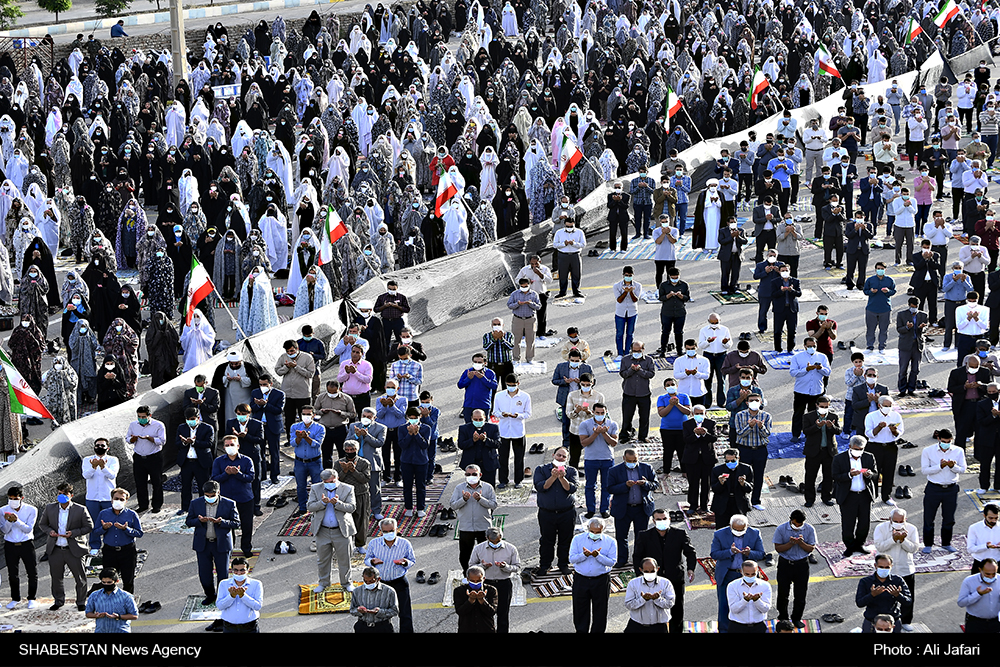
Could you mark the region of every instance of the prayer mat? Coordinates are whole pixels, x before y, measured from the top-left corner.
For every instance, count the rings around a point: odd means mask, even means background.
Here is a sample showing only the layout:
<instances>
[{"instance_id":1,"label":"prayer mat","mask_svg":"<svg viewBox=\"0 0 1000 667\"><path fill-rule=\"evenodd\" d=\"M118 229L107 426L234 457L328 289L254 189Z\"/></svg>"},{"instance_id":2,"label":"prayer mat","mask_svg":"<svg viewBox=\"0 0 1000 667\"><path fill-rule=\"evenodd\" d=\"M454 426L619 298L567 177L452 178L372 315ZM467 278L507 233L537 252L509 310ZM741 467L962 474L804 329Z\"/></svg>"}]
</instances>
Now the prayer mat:
<instances>
[{"instance_id":1,"label":"prayer mat","mask_svg":"<svg viewBox=\"0 0 1000 667\"><path fill-rule=\"evenodd\" d=\"M262 484L261 489L261 502L262 510L266 511L265 502L270 498L284 493L284 492L294 480L294 476L278 476L278 484Z\"/></svg>"},{"instance_id":2,"label":"prayer mat","mask_svg":"<svg viewBox=\"0 0 1000 667\"><path fill-rule=\"evenodd\" d=\"M839 279L846 276L846 270L833 267L823 269L833 278ZM822 245L818 246L822 248Z\"/></svg>"},{"instance_id":3,"label":"prayer mat","mask_svg":"<svg viewBox=\"0 0 1000 667\"><path fill-rule=\"evenodd\" d=\"M682 247L677 249L676 254L676 259L680 261L716 260L716 251L712 250L698 249L693 249L689 247Z\"/></svg>"},{"instance_id":4,"label":"prayer mat","mask_svg":"<svg viewBox=\"0 0 1000 667\"><path fill-rule=\"evenodd\" d=\"M794 353L798 351L792 352L778 352L774 350L765 350L760 352L769 366L777 370L790 370L790 360Z\"/></svg>"},{"instance_id":5,"label":"prayer mat","mask_svg":"<svg viewBox=\"0 0 1000 667\"><path fill-rule=\"evenodd\" d=\"M279 537L289 537L312 536L312 514L308 512L297 517L289 516L285 521L278 534Z\"/></svg>"},{"instance_id":6,"label":"prayer mat","mask_svg":"<svg viewBox=\"0 0 1000 667\"><path fill-rule=\"evenodd\" d=\"M88 578L100 579L100 573L103 569L103 559L101 554L92 557L89 553L84 555L84 567ZM137 550L136 559L135 575L137 578L148 556L147 549Z\"/></svg>"},{"instance_id":7,"label":"prayer mat","mask_svg":"<svg viewBox=\"0 0 1000 667\"><path fill-rule=\"evenodd\" d=\"M690 514L690 505L685 501L676 503L678 507L684 514L685 522L687 526L688 530L703 528L715 530L715 517L714 512L698 513Z\"/></svg>"},{"instance_id":8,"label":"prayer mat","mask_svg":"<svg viewBox=\"0 0 1000 667\"><path fill-rule=\"evenodd\" d=\"M908 396L901 398L894 398L894 408L902 414L906 414L922 412L951 412L951 397L947 395L939 398L930 398L926 396Z\"/></svg>"},{"instance_id":9,"label":"prayer mat","mask_svg":"<svg viewBox=\"0 0 1000 667\"><path fill-rule=\"evenodd\" d=\"M870 351L855 346L850 348L851 354L858 353L864 354L866 366L871 365L888 365L899 366L899 350L895 348L886 348L884 352Z\"/></svg>"},{"instance_id":10,"label":"prayer mat","mask_svg":"<svg viewBox=\"0 0 1000 667\"><path fill-rule=\"evenodd\" d=\"M821 627L819 619L804 619L801 621L805 624L805 628L795 628L794 633L811 634L821 633ZM764 621L767 629L767 633L776 633L775 627L778 621L777 619L768 619Z\"/></svg>"},{"instance_id":11,"label":"prayer mat","mask_svg":"<svg viewBox=\"0 0 1000 667\"><path fill-rule=\"evenodd\" d=\"M669 356L665 357L651 357L653 361L654 365L657 370L673 370L673 366L676 356Z\"/></svg>"},{"instance_id":12,"label":"prayer mat","mask_svg":"<svg viewBox=\"0 0 1000 667\"><path fill-rule=\"evenodd\" d=\"M557 570L553 570L552 573L539 577L532 574L531 585L539 597L547 598L572 595L573 574L563 575ZM627 586L618 575L622 572L631 570L630 566L621 568L613 568L610 573L610 594L623 593Z\"/></svg>"},{"instance_id":13,"label":"prayer mat","mask_svg":"<svg viewBox=\"0 0 1000 667\"><path fill-rule=\"evenodd\" d=\"M171 532L175 533L180 532L177 526L177 520L180 519L180 526L184 526L186 519L186 514L178 516L175 513L180 510L180 505L171 504L167 503L162 506L160 512L154 513L148 510L139 515L142 527L144 533L159 532ZM165 527L169 529L164 530Z\"/></svg>"},{"instance_id":14,"label":"prayer mat","mask_svg":"<svg viewBox=\"0 0 1000 667\"><path fill-rule=\"evenodd\" d=\"M404 517L404 505L400 503L383 503L382 514L387 518L393 518L397 520L397 535L404 537L425 537L435 522L442 505L436 504L427 504L425 517L417 517L415 511L413 517ZM381 533L378 523L374 518L369 517L368 535L373 538Z\"/></svg>"},{"instance_id":15,"label":"prayer mat","mask_svg":"<svg viewBox=\"0 0 1000 667\"><path fill-rule=\"evenodd\" d=\"M144 525L144 532L152 532L172 534L183 534L190 535L194 533L194 528L186 526L187 514L176 516L172 511L168 520L161 524L159 524L155 527L147 530Z\"/></svg>"},{"instance_id":16,"label":"prayer mat","mask_svg":"<svg viewBox=\"0 0 1000 667\"><path fill-rule=\"evenodd\" d=\"M867 299L860 289L848 290L846 285L838 284L826 285L821 286L822 291L828 295L831 299L846 300L866 301Z\"/></svg>"},{"instance_id":17,"label":"prayer mat","mask_svg":"<svg viewBox=\"0 0 1000 667\"><path fill-rule=\"evenodd\" d=\"M449 570L445 583L442 603L442 607L451 609L454 605L453 591L463 584L464 576L460 569ZM512 578L512 593L511 606L514 607L526 606L527 602L526 594L526 590L519 576Z\"/></svg>"},{"instance_id":18,"label":"prayer mat","mask_svg":"<svg viewBox=\"0 0 1000 667\"><path fill-rule=\"evenodd\" d=\"M507 514L494 514L492 518L492 526L501 530L503 530ZM456 520L453 536L453 540L457 542L460 538L459 536L460 528L460 522Z\"/></svg>"},{"instance_id":19,"label":"prayer mat","mask_svg":"<svg viewBox=\"0 0 1000 667\"><path fill-rule=\"evenodd\" d=\"M261 549L255 549L257 548L251 550L251 555L247 559L247 563L248 573L251 573L257 564L262 551ZM240 549L234 549L231 554L230 559L237 557L244 557L244 552ZM228 577L230 573L226 572L224 576ZM213 572L214 570L214 563L213 565Z\"/></svg>"},{"instance_id":20,"label":"prayer mat","mask_svg":"<svg viewBox=\"0 0 1000 667\"><path fill-rule=\"evenodd\" d=\"M547 365L545 361L534 361L530 362L514 362L514 373L518 375L543 375L547 374Z\"/></svg>"},{"instance_id":21,"label":"prayer mat","mask_svg":"<svg viewBox=\"0 0 1000 667\"><path fill-rule=\"evenodd\" d=\"M718 622L714 620L709 621L684 621L684 633L718 633Z\"/></svg>"},{"instance_id":22,"label":"prayer mat","mask_svg":"<svg viewBox=\"0 0 1000 667\"><path fill-rule=\"evenodd\" d=\"M758 299L755 295L751 294L745 290L738 290L737 292L729 294L724 294L719 291L709 290L709 294L715 298L720 303L724 305L734 305L752 303L758 303Z\"/></svg>"},{"instance_id":23,"label":"prayer mat","mask_svg":"<svg viewBox=\"0 0 1000 667\"><path fill-rule=\"evenodd\" d=\"M945 334L945 330L943 327L933 326L929 326L925 328L924 333L925 336L942 336Z\"/></svg>"},{"instance_id":24,"label":"prayer mat","mask_svg":"<svg viewBox=\"0 0 1000 667\"><path fill-rule=\"evenodd\" d=\"M669 474L659 473L657 477L660 483L659 492L669 495L676 496L686 496L689 490L689 485L688 480L681 475L681 473L670 472Z\"/></svg>"},{"instance_id":25,"label":"prayer mat","mask_svg":"<svg viewBox=\"0 0 1000 667\"><path fill-rule=\"evenodd\" d=\"M769 329L763 332L755 332L754 334L759 341L766 344L773 345L774 340L773 335L773 331Z\"/></svg>"},{"instance_id":26,"label":"prayer mat","mask_svg":"<svg viewBox=\"0 0 1000 667\"><path fill-rule=\"evenodd\" d=\"M203 594L201 595L188 595L179 618L180 621L196 621L200 622L207 621L221 620L221 611L213 604L203 606L201 603L204 598Z\"/></svg>"},{"instance_id":27,"label":"prayer mat","mask_svg":"<svg viewBox=\"0 0 1000 667\"><path fill-rule=\"evenodd\" d=\"M163 484L163 488L164 492L181 492L181 477L179 473L178 474L168 478ZM198 497L201 495L196 485L196 481L192 477L192 485L193 497Z\"/></svg>"},{"instance_id":28,"label":"prayer mat","mask_svg":"<svg viewBox=\"0 0 1000 667\"><path fill-rule=\"evenodd\" d=\"M795 493L787 496L770 495L762 511L751 508L748 516L753 527L770 526L777 526L788 521L788 517L792 509L801 509L806 515L806 521L814 525L827 524L841 524L841 515L838 505L828 506L820 502L811 508L803 507L804 497L800 494Z\"/></svg>"},{"instance_id":29,"label":"prayer mat","mask_svg":"<svg viewBox=\"0 0 1000 667\"><path fill-rule=\"evenodd\" d=\"M799 303L806 302L819 302L820 300L819 296L815 292L814 290L806 288L801 289L802 294L799 298Z\"/></svg>"},{"instance_id":30,"label":"prayer mat","mask_svg":"<svg viewBox=\"0 0 1000 667\"><path fill-rule=\"evenodd\" d=\"M313 590L313 585L299 585L299 598L298 611L299 615L349 612L351 602L351 593L345 589L338 583L330 586L318 593Z\"/></svg>"},{"instance_id":31,"label":"prayer mat","mask_svg":"<svg viewBox=\"0 0 1000 667\"><path fill-rule=\"evenodd\" d=\"M972 475L978 475L981 470L981 463L967 459L966 473Z\"/></svg>"},{"instance_id":32,"label":"prayer mat","mask_svg":"<svg viewBox=\"0 0 1000 667\"><path fill-rule=\"evenodd\" d=\"M660 304L659 296L657 291L653 290L644 290L640 296L640 300L648 304L656 305Z\"/></svg>"},{"instance_id":33,"label":"prayer mat","mask_svg":"<svg viewBox=\"0 0 1000 667\"><path fill-rule=\"evenodd\" d=\"M945 351L942 346L934 346L926 345L923 354L924 361L931 363L949 363L953 365L957 365L957 349L953 347Z\"/></svg>"},{"instance_id":34,"label":"prayer mat","mask_svg":"<svg viewBox=\"0 0 1000 667\"><path fill-rule=\"evenodd\" d=\"M629 241L627 250L619 250L613 251L608 248L602 251L597 259L624 260L653 260L656 249L656 243L651 239L637 239Z\"/></svg>"},{"instance_id":35,"label":"prayer mat","mask_svg":"<svg viewBox=\"0 0 1000 667\"><path fill-rule=\"evenodd\" d=\"M440 502L444 491L452 477L452 473L435 473L432 477L432 483L425 487L425 503L429 505ZM397 486L393 483L386 484L382 483L381 496L383 503L393 503L402 504L404 501L403 488Z\"/></svg>"},{"instance_id":36,"label":"prayer mat","mask_svg":"<svg viewBox=\"0 0 1000 667\"><path fill-rule=\"evenodd\" d=\"M562 338L553 336L554 337L536 337L534 341L534 345L536 349L541 348L551 348L560 345L563 339ZM526 342L523 338L521 342L521 347L526 347Z\"/></svg>"},{"instance_id":37,"label":"prayer mat","mask_svg":"<svg viewBox=\"0 0 1000 667\"><path fill-rule=\"evenodd\" d=\"M550 304L558 306L570 306L583 305L586 300L585 296L578 297L570 296L551 299Z\"/></svg>"},{"instance_id":38,"label":"prayer mat","mask_svg":"<svg viewBox=\"0 0 1000 667\"><path fill-rule=\"evenodd\" d=\"M512 484L501 490L496 490L496 496L498 507L537 507L536 496L532 484L528 484L522 483L521 488L515 488Z\"/></svg>"},{"instance_id":39,"label":"prayer mat","mask_svg":"<svg viewBox=\"0 0 1000 667\"><path fill-rule=\"evenodd\" d=\"M959 571L969 572L974 558L967 552L966 536L957 532L952 539L952 544L958 551L954 553L947 552L941 546L935 546L930 554L924 554L921 547L913 556L916 573ZM821 542L816 545L818 551L828 562L834 576L838 578L866 576L874 572L874 552L864 554L854 553L849 558L843 559L844 543L838 542Z\"/></svg>"},{"instance_id":40,"label":"prayer mat","mask_svg":"<svg viewBox=\"0 0 1000 667\"><path fill-rule=\"evenodd\" d=\"M708 576L710 581L713 586L717 586L717 582L715 578L715 573L716 561L709 557L704 558L698 558L697 561ZM758 565L758 577L764 581L768 581L768 578L762 566Z\"/></svg>"},{"instance_id":41,"label":"prayer mat","mask_svg":"<svg viewBox=\"0 0 1000 667\"><path fill-rule=\"evenodd\" d=\"M792 442L792 434L789 432L772 432L767 445L768 455L768 459L781 459L804 458L803 450L805 442L805 435L800 436L799 442ZM849 437L840 434L835 437L838 445L838 451L846 451Z\"/></svg>"},{"instance_id":42,"label":"prayer mat","mask_svg":"<svg viewBox=\"0 0 1000 667\"><path fill-rule=\"evenodd\" d=\"M54 603L54 599L50 597L37 597L38 608L29 610L25 602L13 610L8 610L4 607L0 607L0 624L13 626L12 631L27 633L86 633L91 634L95 633L96 620L86 618L84 614L78 611L75 604L68 603L62 608L56 611L49 611L49 607Z\"/></svg>"},{"instance_id":43,"label":"prayer mat","mask_svg":"<svg viewBox=\"0 0 1000 667\"><path fill-rule=\"evenodd\" d=\"M600 358L607 372L617 374L620 370L620 361L615 361L615 358L611 356L605 356Z\"/></svg>"},{"instance_id":44,"label":"prayer mat","mask_svg":"<svg viewBox=\"0 0 1000 667\"><path fill-rule=\"evenodd\" d=\"M981 513L984 511L985 504L990 503L1000 503L1000 493L988 490L985 494L977 494L975 489L964 490L964 493L976 507L977 511Z\"/></svg>"}]
</instances>

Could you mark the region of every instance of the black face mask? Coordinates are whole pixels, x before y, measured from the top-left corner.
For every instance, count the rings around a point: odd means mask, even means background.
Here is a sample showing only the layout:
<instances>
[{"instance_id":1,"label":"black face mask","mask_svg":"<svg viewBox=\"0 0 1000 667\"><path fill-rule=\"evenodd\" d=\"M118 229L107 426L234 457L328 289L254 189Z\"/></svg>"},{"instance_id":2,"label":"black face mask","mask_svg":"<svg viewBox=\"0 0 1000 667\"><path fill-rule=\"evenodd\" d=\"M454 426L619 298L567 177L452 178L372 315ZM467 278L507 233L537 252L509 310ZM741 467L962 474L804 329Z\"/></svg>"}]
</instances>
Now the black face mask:
<instances>
[{"instance_id":1,"label":"black face mask","mask_svg":"<svg viewBox=\"0 0 1000 667\"><path fill-rule=\"evenodd\" d=\"M357 454L356 452L349 452L345 453L345 458L348 460L353 460L356 458Z\"/></svg>"},{"instance_id":2,"label":"black face mask","mask_svg":"<svg viewBox=\"0 0 1000 667\"><path fill-rule=\"evenodd\" d=\"M102 584L102 587L105 592L110 593L114 591L114 590L117 586L118 585L113 583L111 584Z\"/></svg>"}]
</instances>

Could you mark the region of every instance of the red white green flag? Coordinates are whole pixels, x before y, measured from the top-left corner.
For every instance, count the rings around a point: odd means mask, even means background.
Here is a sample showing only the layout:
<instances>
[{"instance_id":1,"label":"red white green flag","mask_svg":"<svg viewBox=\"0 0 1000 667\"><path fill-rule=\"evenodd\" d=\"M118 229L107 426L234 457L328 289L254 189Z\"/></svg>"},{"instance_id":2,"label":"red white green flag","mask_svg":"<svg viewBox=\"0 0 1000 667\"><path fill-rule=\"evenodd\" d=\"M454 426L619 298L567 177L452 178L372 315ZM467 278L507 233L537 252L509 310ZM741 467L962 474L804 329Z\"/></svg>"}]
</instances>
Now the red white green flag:
<instances>
[{"instance_id":1,"label":"red white green flag","mask_svg":"<svg viewBox=\"0 0 1000 667\"><path fill-rule=\"evenodd\" d=\"M919 23L911 16L904 43L908 45L912 43L919 35L923 33L923 29Z\"/></svg>"},{"instance_id":2,"label":"red white green flag","mask_svg":"<svg viewBox=\"0 0 1000 667\"><path fill-rule=\"evenodd\" d=\"M561 182L565 182L569 174L572 173L575 167L583 159L583 154L569 135L569 130L563 136L562 148L560 155L560 161L561 169L560 178Z\"/></svg>"},{"instance_id":3,"label":"red white green flag","mask_svg":"<svg viewBox=\"0 0 1000 667\"><path fill-rule=\"evenodd\" d=\"M7 377L11 412L31 417L53 419L53 417L12 363L4 351L0 348L0 365L2 365Z\"/></svg>"},{"instance_id":4,"label":"red white green flag","mask_svg":"<svg viewBox=\"0 0 1000 667\"><path fill-rule=\"evenodd\" d=\"M451 177L447 170L444 170L439 177L438 189L435 204L435 216L442 217L442 207L453 197L459 192L457 186Z\"/></svg>"},{"instance_id":5,"label":"red white green flag","mask_svg":"<svg viewBox=\"0 0 1000 667\"><path fill-rule=\"evenodd\" d=\"M198 262L197 258L192 257L187 295L187 305L185 323L190 326L196 306L214 290L214 285L210 279L204 267Z\"/></svg>"},{"instance_id":6,"label":"red white green flag","mask_svg":"<svg viewBox=\"0 0 1000 667\"><path fill-rule=\"evenodd\" d=\"M822 43L817 52L819 69L820 73L833 77L842 78L840 73L835 64L832 56Z\"/></svg>"},{"instance_id":7,"label":"red white green flag","mask_svg":"<svg viewBox=\"0 0 1000 667\"><path fill-rule=\"evenodd\" d=\"M939 28L944 28L951 19L961 11L955 0L947 0L937 15L935 16L934 21L935 25Z\"/></svg>"},{"instance_id":8,"label":"red white green flag","mask_svg":"<svg viewBox=\"0 0 1000 667\"><path fill-rule=\"evenodd\" d=\"M751 109L755 110L758 106L758 102L757 102L759 94L769 86L769 82L762 71L756 68L752 81L749 96L749 102Z\"/></svg>"},{"instance_id":9,"label":"red white green flag","mask_svg":"<svg viewBox=\"0 0 1000 667\"><path fill-rule=\"evenodd\" d=\"M673 117L676 113L680 111L682 104L675 92L668 86L667 97L667 104L666 106L668 119Z\"/></svg>"},{"instance_id":10,"label":"red white green flag","mask_svg":"<svg viewBox=\"0 0 1000 667\"><path fill-rule=\"evenodd\" d=\"M333 254L332 245L347 233L347 229L345 224L332 206L329 206L324 224L324 230L320 240L320 251L317 263L320 267L333 261Z\"/></svg>"}]
</instances>

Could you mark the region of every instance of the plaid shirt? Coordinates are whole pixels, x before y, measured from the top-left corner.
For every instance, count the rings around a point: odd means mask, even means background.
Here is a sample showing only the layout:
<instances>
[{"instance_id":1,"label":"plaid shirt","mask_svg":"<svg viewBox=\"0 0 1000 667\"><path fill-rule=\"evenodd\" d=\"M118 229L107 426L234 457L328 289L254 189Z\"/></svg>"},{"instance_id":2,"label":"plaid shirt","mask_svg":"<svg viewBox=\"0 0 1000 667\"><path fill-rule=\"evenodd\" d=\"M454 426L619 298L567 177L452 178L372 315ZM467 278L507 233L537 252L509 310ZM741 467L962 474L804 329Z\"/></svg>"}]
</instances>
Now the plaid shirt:
<instances>
[{"instance_id":1,"label":"plaid shirt","mask_svg":"<svg viewBox=\"0 0 1000 667\"><path fill-rule=\"evenodd\" d=\"M753 448L764 446L768 444L771 431L771 415L759 409L756 418L764 423L748 426L751 416L749 410L742 410L736 414L735 420L736 438L737 444Z\"/></svg>"},{"instance_id":2,"label":"plaid shirt","mask_svg":"<svg viewBox=\"0 0 1000 667\"><path fill-rule=\"evenodd\" d=\"M410 308L406 297L401 294L397 291L395 294L383 293L376 300L374 306L375 309L383 320L393 320L401 318L404 314L410 312ZM390 305L381 311L377 310L391 300L399 302L399 307Z\"/></svg>"},{"instance_id":3,"label":"plaid shirt","mask_svg":"<svg viewBox=\"0 0 1000 667\"><path fill-rule=\"evenodd\" d=\"M513 333L507 330L499 340L494 339L491 332L484 334L483 339L483 348L486 352L488 363L497 364L502 363L511 362L512 358L511 352L514 346Z\"/></svg>"},{"instance_id":4,"label":"plaid shirt","mask_svg":"<svg viewBox=\"0 0 1000 667\"><path fill-rule=\"evenodd\" d=\"M398 391L398 395L404 397L409 401L416 401L419 397L419 389L422 382L422 365L418 362L411 360L404 361L400 360L391 364L390 368L389 377L397 380L399 384ZM400 378L399 375L405 373L411 377L405 378Z\"/></svg>"},{"instance_id":5,"label":"plaid shirt","mask_svg":"<svg viewBox=\"0 0 1000 667\"><path fill-rule=\"evenodd\" d=\"M633 206L639 206L652 205L652 194L656 188L656 183L651 177L647 176L646 178L638 177L632 179L630 186L630 193L632 197L632 202ZM642 182L646 182L649 187L644 189L637 186Z\"/></svg>"}]
</instances>

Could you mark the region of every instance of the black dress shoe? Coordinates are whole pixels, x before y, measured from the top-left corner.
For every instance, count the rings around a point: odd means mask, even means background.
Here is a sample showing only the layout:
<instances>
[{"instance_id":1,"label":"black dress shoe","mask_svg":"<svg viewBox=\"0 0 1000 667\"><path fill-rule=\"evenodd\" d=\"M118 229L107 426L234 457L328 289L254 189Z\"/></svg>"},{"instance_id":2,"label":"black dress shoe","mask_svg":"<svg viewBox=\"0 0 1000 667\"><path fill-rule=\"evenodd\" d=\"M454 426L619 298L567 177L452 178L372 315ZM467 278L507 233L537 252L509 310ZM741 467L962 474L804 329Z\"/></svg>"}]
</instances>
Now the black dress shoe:
<instances>
[{"instance_id":1,"label":"black dress shoe","mask_svg":"<svg viewBox=\"0 0 1000 667\"><path fill-rule=\"evenodd\" d=\"M805 502L803 506L807 508L810 508L814 506L814 502L812 501L808 502Z\"/></svg>"},{"instance_id":2,"label":"black dress shoe","mask_svg":"<svg viewBox=\"0 0 1000 667\"><path fill-rule=\"evenodd\" d=\"M906 465L905 467L907 476L911 477L915 477L916 475L911 465Z\"/></svg>"},{"instance_id":3,"label":"black dress shoe","mask_svg":"<svg viewBox=\"0 0 1000 667\"><path fill-rule=\"evenodd\" d=\"M202 606L209 606L214 604L216 600L216 596L211 596L203 599L201 603Z\"/></svg>"},{"instance_id":4,"label":"black dress shoe","mask_svg":"<svg viewBox=\"0 0 1000 667\"><path fill-rule=\"evenodd\" d=\"M259 517L265 515L260 507L256 507L254 510L254 516Z\"/></svg>"},{"instance_id":5,"label":"black dress shoe","mask_svg":"<svg viewBox=\"0 0 1000 667\"><path fill-rule=\"evenodd\" d=\"M572 571L569 567L570 566L561 566L560 565L559 570L562 575L569 575L573 572Z\"/></svg>"},{"instance_id":6,"label":"black dress shoe","mask_svg":"<svg viewBox=\"0 0 1000 667\"><path fill-rule=\"evenodd\" d=\"M907 473L904 465L900 464L898 467L897 474L900 477L907 477L909 473Z\"/></svg>"},{"instance_id":7,"label":"black dress shoe","mask_svg":"<svg viewBox=\"0 0 1000 667\"><path fill-rule=\"evenodd\" d=\"M146 609L150 606L151 602L152 601L146 600L148 601L144 601L138 608L139 613L145 613Z\"/></svg>"},{"instance_id":8,"label":"black dress shoe","mask_svg":"<svg viewBox=\"0 0 1000 667\"><path fill-rule=\"evenodd\" d=\"M140 612L150 614L155 613L163 607L159 601L155 601L150 604L145 610L140 609Z\"/></svg>"},{"instance_id":9,"label":"black dress shoe","mask_svg":"<svg viewBox=\"0 0 1000 667\"><path fill-rule=\"evenodd\" d=\"M66 604L63 602L57 602L52 605L49 608L50 611L55 611L60 609Z\"/></svg>"},{"instance_id":10,"label":"black dress shoe","mask_svg":"<svg viewBox=\"0 0 1000 667\"><path fill-rule=\"evenodd\" d=\"M902 487L898 486L897 486L893 495L894 498L900 500L905 499L905 498Z\"/></svg>"},{"instance_id":11,"label":"black dress shoe","mask_svg":"<svg viewBox=\"0 0 1000 667\"><path fill-rule=\"evenodd\" d=\"M808 562L811 564L818 564L818 562L814 554L810 553L808 557Z\"/></svg>"},{"instance_id":12,"label":"black dress shoe","mask_svg":"<svg viewBox=\"0 0 1000 667\"><path fill-rule=\"evenodd\" d=\"M903 489L903 493L904 499L912 499L912 495L910 490L908 486L904 486Z\"/></svg>"},{"instance_id":13,"label":"black dress shoe","mask_svg":"<svg viewBox=\"0 0 1000 667\"><path fill-rule=\"evenodd\" d=\"M415 582L421 584L426 583L425 571L419 570L416 575Z\"/></svg>"},{"instance_id":14,"label":"black dress shoe","mask_svg":"<svg viewBox=\"0 0 1000 667\"><path fill-rule=\"evenodd\" d=\"M831 500L824 500L823 503L828 506L833 506L836 504L834 500L830 499Z\"/></svg>"},{"instance_id":15,"label":"black dress shoe","mask_svg":"<svg viewBox=\"0 0 1000 667\"><path fill-rule=\"evenodd\" d=\"M86 608L86 605L84 604L77 604L77 607L78 611L83 612L85 612Z\"/></svg>"},{"instance_id":16,"label":"black dress shoe","mask_svg":"<svg viewBox=\"0 0 1000 667\"><path fill-rule=\"evenodd\" d=\"M441 574L436 571L431 573L431 574L427 581L428 585L433 585L439 582Z\"/></svg>"}]
</instances>

